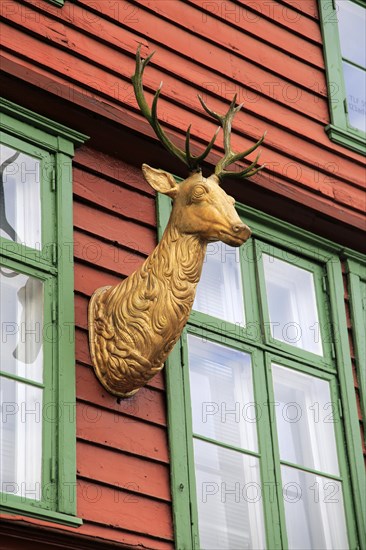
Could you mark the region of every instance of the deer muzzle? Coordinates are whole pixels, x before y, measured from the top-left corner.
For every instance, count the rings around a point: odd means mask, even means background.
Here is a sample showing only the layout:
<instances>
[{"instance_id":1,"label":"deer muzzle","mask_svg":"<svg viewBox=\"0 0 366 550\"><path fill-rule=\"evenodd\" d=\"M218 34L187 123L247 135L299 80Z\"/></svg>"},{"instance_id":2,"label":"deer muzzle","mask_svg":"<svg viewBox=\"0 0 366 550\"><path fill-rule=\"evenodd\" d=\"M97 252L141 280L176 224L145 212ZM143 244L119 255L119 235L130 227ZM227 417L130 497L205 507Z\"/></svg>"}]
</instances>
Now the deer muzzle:
<instances>
[{"instance_id":1,"label":"deer muzzle","mask_svg":"<svg viewBox=\"0 0 366 550\"><path fill-rule=\"evenodd\" d=\"M232 229L234 236L241 240L241 244L245 242L249 239L251 235L251 231L249 227L246 224L242 223L237 223L232 226Z\"/></svg>"}]
</instances>

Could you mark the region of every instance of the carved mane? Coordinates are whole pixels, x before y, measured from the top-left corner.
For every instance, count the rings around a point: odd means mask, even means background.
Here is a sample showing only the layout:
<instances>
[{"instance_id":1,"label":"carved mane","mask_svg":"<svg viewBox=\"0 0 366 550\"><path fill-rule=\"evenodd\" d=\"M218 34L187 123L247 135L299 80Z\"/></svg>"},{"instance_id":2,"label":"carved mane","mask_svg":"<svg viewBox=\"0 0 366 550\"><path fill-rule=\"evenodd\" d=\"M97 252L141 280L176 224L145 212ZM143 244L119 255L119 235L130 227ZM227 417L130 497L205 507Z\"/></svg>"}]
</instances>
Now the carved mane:
<instances>
[{"instance_id":1,"label":"carved mane","mask_svg":"<svg viewBox=\"0 0 366 550\"><path fill-rule=\"evenodd\" d=\"M194 235L183 236L169 223L159 245L138 270L115 287L103 287L90 303L90 314L94 321L94 329L90 339L94 366L99 379L107 390L116 395L131 396L164 366L164 362L177 341L188 319L194 300L197 285L200 277L207 244Z\"/></svg>"}]
</instances>

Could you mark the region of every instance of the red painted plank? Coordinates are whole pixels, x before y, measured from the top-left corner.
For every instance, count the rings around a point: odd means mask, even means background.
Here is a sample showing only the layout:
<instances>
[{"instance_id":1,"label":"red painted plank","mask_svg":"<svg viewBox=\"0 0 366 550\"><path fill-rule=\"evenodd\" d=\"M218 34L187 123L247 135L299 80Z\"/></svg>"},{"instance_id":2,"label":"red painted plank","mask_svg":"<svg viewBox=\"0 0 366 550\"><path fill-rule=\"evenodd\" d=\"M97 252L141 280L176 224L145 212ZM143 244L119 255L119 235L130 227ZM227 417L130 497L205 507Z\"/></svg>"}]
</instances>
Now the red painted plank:
<instances>
[{"instance_id":1,"label":"red painted plank","mask_svg":"<svg viewBox=\"0 0 366 550\"><path fill-rule=\"evenodd\" d=\"M309 143L302 138L295 136L288 138L288 132L275 128L271 129L272 146L289 154L307 162L312 166L319 150L318 138L322 140L326 139L329 147L336 150L337 146L331 145L324 133L323 128L319 127L313 143ZM348 166L345 162L339 163L339 155L329 151L327 155L324 151L322 165L325 170L333 175L333 170L339 170L339 177L360 181L364 174L363 168L352 163ZM288 171L289 160L280 153L268 150L271 145L270 139L268 135L266 150L264 148L263 161L271 163L275 172L283 173ZM254 139L267 127L251 114L246 113L245 132ZM190 118L194 125L200 128L200 135L206 142L212 136L213 124L206 120L191 113ZM186 112L178 109L162 99L162 108L170 120L177 120L177 110L181 117L178 124L181 128L185 128L187 123ZM357 209L360 201L352 196L353 192L340 189L337 193L336 201L343 203L344 199L353 208ZM252 141L247 141L244 135L236 138L233 133L233 142L235 147L235 139L240 139L241 148L251 145ZM301 185L315 186L311 178L306 179L306 171L303 171ZM78 62L74 68L75 59L71 59L72 70L79 74L80 67ZM316 185L316 191L323 193L322 185ZM340 151L345 152L345 148L339 147ZM101 83L101 87L106 86Z\"/></svg>"},{"instance_id":2,"label":"red painted plank","mask_svg":"<svg viewBox=\"0 0 366 550\"><path fill-rule=\"evenodd\" d=\"M142 456L162 462L169 463L167 435L165 428L135 419L132 423L129 417L121 414L103 409L86 403L78 402L76 407L77 429L77 438L108 447L125 451L135 455Z\"/></svg>"},{"instance_id":3,"label":"red painted plank","mask_svg":"<svg viewBox=\"0 0 366 550\"><path fill-rule=\"evenodd\" d=\"M201 37L203 30L205 39L211 41L218 46L232 51L236 54L249 59L285 77L289 77L288 65L283 62L284 55L300 60L303 65L303 71L311 73L307 65L311 64L317 68L324 69L324 64L321 44L316 45L296 35L291 31L280 27L277 22L271 22L249 10L244 6L230 1L220 2L210 2L206 0L193 0L189 2L193 9L185 7L186 17L182 17L182 5L176 2L166 2L166 0L134 0L140 7L165 18L174 25L183 27L189 32ZM276 57L272 54L276 47ZM261 43L260 50L258 46L258 39ZM297 62L293 62L294 68Z\"/></svg>"},{"instance_id":4,"label":"red painted plank","mask_svg":"<svg viewBox=\"0 0 366 550\"><path fill-rule=\"evenodd\" d=\"M203 26L200 36L196 36L189 32L172 25L158 17L140 8L138 12L138 32L144 36L158 43L164 40L164 46L180 52L184 56L220 71L224 75L230 73L234 67L243 64L248 60L257 64L267 70L267 75L274 72L305 87L309 86L323 78L323 72L292 59L291 63L292 69L290 75L288 69L288 57L278 51L273 57L273 50L262 43L232 28L233 40L236 50L230 52L210 43L208 47L205 27ZM110 17L115 18L116 13L112 5L103 2L94 6ZM181 18L189 21L190 17L194 17L194 12L191 7L186 4L180 4L182 13ZM93 2L86 0L80 0L80 4L86 7L93 6ZM245 58L235 59L240 53L245 54ZM216 36L221 34L221 26ZM128 27L125 22L119 22Z\"/></svg>"},{"instance_id":5,"label":"red painted plank","mask_svg":"<svg viewBox=\"0 0 366 550\"><path fill-rule=\"evenodd\" d=\"M129 244L130 248L126 250L110 242L105 242L98 238L74 229L74 256L79 260L93 266L97 266L100 271L105 269L116 274L120 278L128 276L141 266L146 256L141 255L134 247L138 247L137 243L131 240Z\"/></svg>"},{"instance_id":6,"label":"red painted plank","mask_svg":"<svg viewBox=\"0 0 366 550\"><path fill-rule=\"evenodd\" d=\"M321 44L322 40L320 28L318 22L312 19L304 13L291 7L292 4L284 5L278 1L274 2L270 2L267 0L257 0L250 2L246 0L236 0L237 3L240 3L242 8L274 21L279 25L286 27L293 33L302 35L304 37ZM299 2L292 2L295 6L299 4Z\"/></svg>"},{"instance_id":7,"label":"red painted plank","mask_svg":"<svg viewBox=\"0 0 366 550\"><path fill-rule=\"evenodd\" d=\"M170 504L139 496L133 496L123 490L119 490L80 480L77 485L78 503L78 513L81 518L100 524L104 524L117 528L121 528L136 532L169 540L173 539L173 531Z\"/></svg>"},{"instance_id":8,"label":"red painted plank","mask_svg":"<svg viewBox=\"0 0 366 550\"><path fill-rule=\"evenodd\" d=\"M77 260L74 267L75 290L90 297L96 289L102 286L113 285L118 284L121 280L121 276L112 275L111 273L105 272L97 268L98 267L93 268L88 265L81 264Z\"/></svg>"},{"instance_id":9,"label":"red painted plank","mask_svg":"<svg viewBox=\"0 0 366 550\"><path fill-rule=\"evenodd\" d=\"M106 208L129 219L134 219L153 226L156 226L155 203L154 199L135 192L129 189L115 184L105 179L81 170L74 167L73 174L73 185L74 193L84 199Z\"/></svg>"},{"instance_id":10,"label":"red painted plank","mask_svg":"<svg viewBox=\"0 0 366 550\"><path fill-rule=\"evenodd\" d=\"M137 168L111 156L96 150L90 148L84 145L76 150L73 160L73 166L88 170L92 174L96 174L97 176L107 178L111 181L142 191L148 195L154 196L155 192L145 180L143 176L141 168Z\"/></svg>"},{"instance_id":11,"label":"red painted plank","mask_svg":"<svg viewBox=\"0 0 366 550\"><path fill-rule=\"evenodd\" d=\"M99 382L96 377L93 370L89 367L77 363L76 374L76 386L77 398L83 402L92 404L126 415L125 421L132 423L139 419L166 427L165 397L163 392L154 390L149 387L141 388L135 396L128 399L124 399L118 400L118 398L108 393Z\"/></svg>"},{"instance_id":12,"label":"red painted plank","mask_svg":"<svg viewBox=\"0 0 366 550\"><path fill-rule=\"evenodd\" d=\"M281 196L289 198L316 212L327 215L332 219L336 219L338 224L343 222L353 227L364 229L364 217L355 214L348 209L323 199L319 196L315 196L299 187L294 191L287 182L274 174L270 177L258 176L252 180L252 185L259 185ZM41 72L34 73L31 64L24 65L24 61L22 66L18 65L18 59L10 54L2 55L2 67L6 66L6 70L20 79L25 78L37 86L41 82L46 89L53 90L53 83ZM110 108L106 110L103 105L92 102L84 104L87 99L80 89L80 94L75 96L75 102L81 101L79 104L96 110L99 114L116 121L121 119L130 125L137 128L145 135L148 126L141 122L142 118L134 117L133 113L125 114L120 110L117 116L117 112ZM353 153L345 149L344 152L349 153L353 155ZM354 154L356 158L361 159L359 155ZM67 95L70 87L66 87ZM96 272L97 280L100 274ZM245 201L245 196L240 199ZM101 284L95 286L102 286L103 282Z\"/></svg>"},{"instance_id":13,"label":"red painted plank","mask_svg":"<svg viewBox=\"0 0 366 550\"><path fill-rule=\"evenodd\" d=\"M89 91L83 92L93 97L100 91L129 105L134 104L132 91L128 84L134 62L130 59L131 69L126 71L127 66L113 50L100 43L95 44L95 40L89 39L88 49L78 53L86 59L96 59L100 56L99 65L104 64L104 59L109 58L109 67L115 67L116 73L126 76L123 80L104 71L105 77L99 66L94 65L92 71L85 61L75 56L79 44L84 44L86 38L63 40L74 44L71 56L62 50L44 45L40 50L38 41L27 35L22 42L14 44L14 35L18 32L14 29L9 32L5 26L2 39L5 46L44 67L52 67L60 75L65 75L75 83L82 81ZM239 62L235 62L230 53L213 47L209 50L203 42L199 40L199 44L192 44L189 51L185 52L183 42L181 52L204 65L211 66L219 76L220 83L229 78L251 86L256 96L258 90L282 103L287 104L296 91L298 100L292 105L302 112L308 112L314 110L314 117L319 109L318 105L311 106L311 95L304 90L300 93L297 87L302 71L297 75L291 74L292 81L268 75L268 71L244 59ZM324 75L320 73L313 76L308 85L321 93L325 93L326 87ZM182 63L173 65L170 61L168 69L178 75L181 70ZM176 51L177 47L174 43L174 30L168 27L172 50ZM164 55L159 49L166 50L158 46L159 58L159 65L163 66L163 59ZM155 37L151 37L158 45L162 32ZM206 84L212 83L212 73L208 80L200 80ZM130 47L134 52L136 48L136 38ZM60 35L56 32L56 39L60 40ZM193 37L186 42L194 42ZM166 55L172 55L170 51L166 51ZM16 14L17 18L21 18L21 14ZM31 49L33 56L28 55ZM36 25L34 30L39 30ZM229 82L228 88L232 87ZM147 21L145 26L149 27Z\"/></svg>"},{"instance_id":14,"label":"red painted plank","mask_svg":"<svg viewBox=\"0 0 366 550\"><path fill-rule=\"evenodd\" d=\"M280 146L286 150L288 147L295 149L290 153L295 155L295 151L302 156L305 156L307 162L313 164L314 155L316 155L318 150L319 145L318 141L325 139L329 145L330 143L324 133L323 128L322 128L318 135L316 135L316 144L308 146L314 150L307 154L307 149L303 147L305 143L302 138L298 140L299 144L296 143L294 139L288 140L288 135L283 131L280 144L274 135L273 145L276 147ZM279 155L272 154L272 161L276 171L278 171L276 166L279 166L279 171L283 165L282 171L287 170L288 160L278 160ZM204 139L206 142L212 132L212 125L207 123L206 121L200 118L200 123L197 124L202 128L205 124L205 128L210 128L210 130L205 132ZM164 110L171 112L171 118L173 119L176 114L177 109L163 103ZM355 172L355 167L353 165L352 170L348 170L346 166L344 172L344 177L349 177L349 174L354 174ZM258 119L253 119L253 123L257 127L257 131L251 131L252 135L257 134L258 136ZM338 156L329 156L323 155L326 160L332 160L333 158L338 160ZM324 164L325 168L329 166L328 171L332 168L332 162L325 162ZM247 129L251 127L251 121L247 114L248 120L246 124ZM341 191L346 198L350 195ZM185 119L181 126L185 127L186 123ZM272 133L278 133L277 129L273 129ZM333 165L338 169L334 159ZM344 153L344 148L340 147L340 150ZM357 180L358 175L355 173L355 177ZM187 116L183 112L182 117ZM353 203L357 202L350 198ZM242 136L240 141L244 141ZM337 147L332 145L332 149ZM264 162L267 158L263 158Z\"/></svg>"},{"instance_id":15,"label":"red painted plank","mask_svg":"<svg viewBox=\"0 0 366 550\"><path fill-rule=\"evenodd\" d=\"M261 97L258 93L281 102L286 106L289 102L296 109L302 114L313 116L315 120L328 122L328 112L326 103L317 95L315 99L305 90L301 90L301 97L295 102L291 101L294 93L292 84L286 83L277 78L275 83L264 70L252 65L246 67L244 75L237 84L229 79L227 69L218 74L194 63L187 59L181 64L179 55L160 47L159 42L150 42L150 50L158 49L159 55L159 66L160 74L156 77L159 84L163 71L173 73L174 81L178 78L190 83L195 82L197 86L217 89L219 94L223 96L237 92L239 101L246 100L250 103L259 101ZM108 54L98 51L105 47L104 43L111 45L122 54L120 25L116 25L102 18L106 4L92 6L99 10L100 16L94 13L90 15L95 27L92 38L104 42L92 45L93 58L103 66L105 57L109 58L109 68L122 75L127 79L125 83L115 82L113 97L117 99L124 100L133 105L134 101L132 90L129 86L129 77L133 70L131 57L124 61L120 54L117 58L111 49ZM76 25L77 29L90 33L90 24L88 18L85 18L83 9L73 6L72 17L66 18L68 22ZM136 38L125 26L123 36L123 48L133 56L136 49ZM311 88L314 93L326 94L326 84L323 78L321 83L317 80ZM114 9L112 14L124 24L124 18L118 16L119 11ZM168 76L164 74L165 94L169 87ZM271 105L269 120L277 114ZM145 39L139 37L139 42L145 45L148 52L148 45ZM45 3L42 7L47 10L52 9ZM218 69L213 62L212 69ZM174 56L176 60L170 59ZM128 68L131 62L131 69Z\"/></svg>"},{"instance_id":16,"label":"red painted plank","mask_svg":"<svg viewBox=\"0 0 366 550\"><path fill-rule=\"evenodd\" d=\"M74 225L78 228L123 246L136 249L143 254L149 254L155 247L157 243L156 238L156 233L154 230L124 219L117 216L97 209L85 204L74 201ZM96 223L96 212L98 215L98 223Z\"/></svg>"},{"instance_id":17,"label":"red painted plank","mask_svg":"<svg viewBox=\"0 0 366 550\"><path fill-rule=\"evenodd\" d=\"M279 2L290 7L291 8L303 13L310 17L315 18L313 19L318 19L318 15L317 0L279 0Z\"/></svg>"},{"instance_id":18,"label":"red painted plank","mask_svg":"<svg viewBox=\"0 0 366 550\"><path fill-rule=\"evenodd\" d=\"M174 550L173 542L167 541L136 533L103 525L94 524L87 521L77 528L54 523L50 520L44 521L40 519L14 514L10 516L6 513L6 518L7 522L14 522L14 529L20 527L19 532L19 538L15 538L15 545L8 548L24 549L24 532L21 527L33 526L33 529L29 529L29 539L36 541L34 546L29 546L29 549L40 550L50 550L49 542L61 548L84 550L94 548L103 548L103 550L110 548L115 548L115 542L119 545L130 545L134 548L144 548L152 550ZM6 534L1 540L5 544L4 548L8 550ZM39 528L35 533L34 526ZM27 550L28 550L28 539L27 541ZM45 547L41 546L45 542Z\"/></svg>"},{"instance_id":19,"label":"red painted plank","mask_svg":"<svg viewBox=\"0 0 366 550\"><path fill-rule=\"evenodd\" d=\"M169 466L157 463L137 457L125 454L96 446L85 442L79 441L77 447L77 466L78 476L124 489L133 493L141 494L153 497L167 501L171 500L169 477ZM89 459L93 456L93 460ZM134 498L132 494L130 498Z\"/></svg>"}]
</instances>

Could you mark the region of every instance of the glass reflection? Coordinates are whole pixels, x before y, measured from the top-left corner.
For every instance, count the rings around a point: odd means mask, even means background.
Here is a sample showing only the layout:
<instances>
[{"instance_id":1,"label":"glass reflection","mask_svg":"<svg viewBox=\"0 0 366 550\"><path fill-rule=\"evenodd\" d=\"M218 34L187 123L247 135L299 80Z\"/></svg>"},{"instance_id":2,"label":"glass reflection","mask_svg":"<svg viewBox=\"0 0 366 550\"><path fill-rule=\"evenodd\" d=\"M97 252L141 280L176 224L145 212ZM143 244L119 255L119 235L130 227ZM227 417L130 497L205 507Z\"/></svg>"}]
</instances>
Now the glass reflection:
<instances>
[{"instance_id":1,"label":"glass reflection","mask_svg":"<svg viewBox=\"0 0 366 550\"><path fill-rule=\"evenodd\" d=\"M342 486L340 482L311 473L305 472L282 465L281 472L288 541L288 548L300 550L316 550L320 549L331 550L344 550L349 547L347 537L347 531L345 519Z\"/></svg>"},{"instance_id":2,"label":"glass reflection","mask_svg":"<svg viewBox=\"0 0 366 550\"><path fill-rule=\"evenodd\" d=\"M43 368L43 283L38 279L13 271L2 266L0 270L0 325L2 329L2 343L0 351L0 371L10 373L24 378L28 378L42 383Z\"/></svg>"},{"instance_id":3,"label":"glass reflection","mask_svg":"<svg viewBox=\"0 0 366 550\"><path fill-rule=\"evenodd\" d=\"M36 249L41 249L41 211L40 188L40 161L32 157L1 144L0 151L0 236Z\"/></svg>"},{"instance_id":4,"label":"glass reflection","mask_svg":"<svg viewBox=\"0 0 366 550\"><path fill-rule=\"evenodd\" d=\"M0 376L0 401L2 405L2 416L0 424L0 443L1 451L0 474L0 488L2 492L37 500L40 500L42 491L41 487L42 475L41 463L42 455L42 389L5 378Z\"/></svg>"},{"instance_id":5,"label":"glass reflection","mask_svg":"<svg viewBox=\"0 0 366 550\"><path fill-rule=\"evenodd\" d=\"M334 475L339 475L339 470L335 437L334 424L337 420L333 413L329 383L326 381L273 363L272 368L274 387L276 420L280 450L280 459Z\"/></svg>"},{"instance_id":6,"label":"glass reflection","mask_svg":"<svg viewBox=\"0 0 366 550\"><path fill-rule=\"evenodd\" d=\"M236 323L243 327L245 322L241 281L241 272L239 260L239 249L221 243L209 243L200 281L198 285L193 309L213 316L232 323Z\"/></svg>"},{"instance_id":7,"label":"glass reflection","mask_svg":"<svg viewBox=\"0 0 366 550\"><path fill-rule=\"evenodd\" d=\"M251 359L250 355L212 342L202 340L189 334L188 339L190 382L193 428L194 433L245 449L254 451L258 450L256 427L256 407L254 400Z\"/></svg>"},{"instance_id":8,"label":"glass reflection","mask_svg":"<svg viewBox=\"0 0 366 550\"><path fill-rule=\"evenodd\" d=\"M309 271L263 253L263 262L271 331L272 337L276 339L319 355L323 354L313 274Z\"/></svg>"},{"instance_id":9,"label":"glass reflection","mask_svg":"<svg viewBox=\"0 0 366 550\"><path fill-rule=\"evenodd\" d=\"M202 441L194 440L194 449L196 480L196 487L199 522L200 548L204 550L265 549L265 537L262 503L262 489L260 484L259 463L257 458L249 456Z\"/></svg>"},{"instance_id":10,"label":"glass reflection","mask_svg":"<svg viewBox=\"0 0 366 550\"><path fill-rule=\"evenodd\" d=\"M341 47L342 57L366 68L366 37L365 33L366 23L366 12L365 8L352 1L346 0L337 0L337 16Z\"/></svg>"},{"instance_id":11,"label":"glass reflection","mask_svg":"<svg viewBox=\"0 0 366 550\"><path fill-rule=\"evenodd\" d=\"M346 62L343 62L343 68L346 88L349 123L354 127L366 133L366 71L355 67Z\"/></svg>"}]
</instances>

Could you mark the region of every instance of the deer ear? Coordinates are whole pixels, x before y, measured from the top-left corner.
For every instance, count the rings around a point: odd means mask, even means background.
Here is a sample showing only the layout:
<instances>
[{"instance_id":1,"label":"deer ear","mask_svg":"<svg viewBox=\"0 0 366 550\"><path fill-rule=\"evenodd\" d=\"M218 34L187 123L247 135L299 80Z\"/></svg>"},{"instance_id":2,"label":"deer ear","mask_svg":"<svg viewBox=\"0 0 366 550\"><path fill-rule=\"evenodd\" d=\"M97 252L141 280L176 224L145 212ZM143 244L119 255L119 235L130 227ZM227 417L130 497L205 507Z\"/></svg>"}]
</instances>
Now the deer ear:
<instances>
[{"instance_id":1,"label":"deer ear","mask_svg":"<svg viewBox=\"0 0 366 550\"><path fill-rule=\"evenodd\" d=\"M167 195L174 199L178 191L178 186L174 178L171 174L160 169L156 169L152 168L146 164L143 164L142 167L143 174L146 180L155 190L159 192Z\"/></svg>"}]
</instances>

